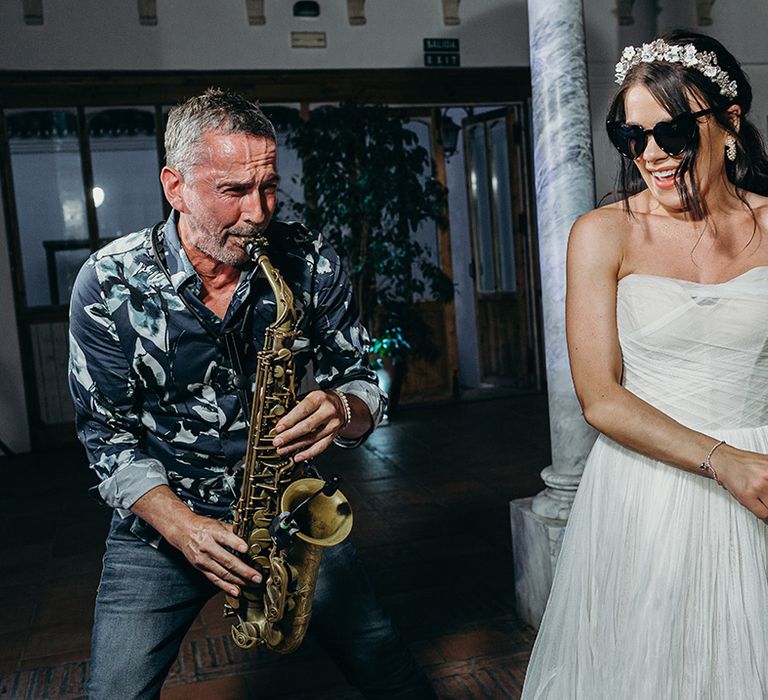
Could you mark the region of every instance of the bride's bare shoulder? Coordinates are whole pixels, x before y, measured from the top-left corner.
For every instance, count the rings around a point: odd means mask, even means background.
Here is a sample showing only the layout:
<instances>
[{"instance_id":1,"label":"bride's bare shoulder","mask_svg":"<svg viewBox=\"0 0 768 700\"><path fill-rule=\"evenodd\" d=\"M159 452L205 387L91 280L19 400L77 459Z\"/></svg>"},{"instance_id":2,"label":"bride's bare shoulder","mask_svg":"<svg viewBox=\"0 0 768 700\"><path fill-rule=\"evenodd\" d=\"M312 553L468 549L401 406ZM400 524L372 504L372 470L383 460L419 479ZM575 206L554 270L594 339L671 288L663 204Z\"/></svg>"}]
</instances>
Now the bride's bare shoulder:
<instances>
[{"instance_id":1,"label":"bride's bare shoulder","mask_svg":"<svg viewBox=\"0 0 768 700\"><path fill-rule=\"evenodd\" d=\"M751 192L746 195L747 201L764 232L768 229L768 197Z\"/></svg>"},{"instance_id":2,"label":"bride's bare shoulder","mask_svg":"<svg viewBox=\"0 0 768 700\"><path fill-rule=\"evenodd\" d=\"M616 250L620 250L632 228L637 222L627 210L623 202L619 201L596 208L579 217L574 224L571 233L571 245L588 246L603 246ZM636 202L632 201L634 197L628 202L633 211L637 214Z\"/></svg>"}]
</instances>

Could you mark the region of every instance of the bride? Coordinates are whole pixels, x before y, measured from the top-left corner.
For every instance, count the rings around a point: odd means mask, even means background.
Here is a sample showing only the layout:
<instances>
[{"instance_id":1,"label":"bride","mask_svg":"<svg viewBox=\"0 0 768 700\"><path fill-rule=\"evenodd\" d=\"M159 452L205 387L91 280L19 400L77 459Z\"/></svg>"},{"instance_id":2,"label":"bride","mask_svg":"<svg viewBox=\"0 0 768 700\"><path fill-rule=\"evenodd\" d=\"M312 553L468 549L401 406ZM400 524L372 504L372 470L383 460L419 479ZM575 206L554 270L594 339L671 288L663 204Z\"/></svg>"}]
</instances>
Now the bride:
<instances>
[{"instance_id":1,"label":"bride","mask_svg":"<svg viewBox=\"0 0 768 700\"><path fill-rule=\"evenodd\" d=\"M718 41L698 34L675 32L642 47L625 49L616 70L620 89L609 111L608 137L624 158L619 180L622 200L587 213L574 224L568 250L567 331L574 384L587 421L601 432L588 459L567 528L550 598L532 655L523 692L523 700L755 700L768 697L768 277L768 165L758 132L746 117L752 102L751 88L737 61Z\"/></svg>"}]
</instances>

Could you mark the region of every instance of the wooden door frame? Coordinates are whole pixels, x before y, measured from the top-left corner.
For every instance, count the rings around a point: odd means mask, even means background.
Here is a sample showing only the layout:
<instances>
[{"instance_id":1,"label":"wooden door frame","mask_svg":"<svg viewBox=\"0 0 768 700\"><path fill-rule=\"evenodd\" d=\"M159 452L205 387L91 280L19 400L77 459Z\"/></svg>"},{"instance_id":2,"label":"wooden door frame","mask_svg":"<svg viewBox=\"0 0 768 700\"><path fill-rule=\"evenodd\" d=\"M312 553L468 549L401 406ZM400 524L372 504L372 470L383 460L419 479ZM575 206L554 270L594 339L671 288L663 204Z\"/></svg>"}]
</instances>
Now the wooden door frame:
<instances>
[{"instance_id":1,"label":"wooden door frame","mask_svg":"<svg viewBox=\"0 0 768 700\"><path fill-rule=\"evenodd\" d=\"M514 230L520 234L514 236L516 291L481 291L478 286L479 237L477 231L478 226L473 204L475 197L469 192L468 197L474 290L477 322L481 319L477 309L480 299L502 299L518 296L517 289L524 288L524 305L522 322L526 330L526 350L531 353L533 388L539 390L543 387L542 353L540 332L538 252L534 232L535 219L531 195L529 173L531 165L529 148L524 134L528 133L528 100L501 106L497 109L469 116L462 121L462 127L481 124L497 119L504 119L507 142L507 154L509 169L509 184ZM470 182L469 141L468 131L463 128L466 182ZM491 207L491 226L494 252L498 252L498 224ZM486 164L490 181L490 152L487 126L484 126L484 139L486 146ZM494 256L494 270L497 281L500 276L498 256ZM481 365L480 372L483 378L483 369Z\"/></svg>"}]
</instances>

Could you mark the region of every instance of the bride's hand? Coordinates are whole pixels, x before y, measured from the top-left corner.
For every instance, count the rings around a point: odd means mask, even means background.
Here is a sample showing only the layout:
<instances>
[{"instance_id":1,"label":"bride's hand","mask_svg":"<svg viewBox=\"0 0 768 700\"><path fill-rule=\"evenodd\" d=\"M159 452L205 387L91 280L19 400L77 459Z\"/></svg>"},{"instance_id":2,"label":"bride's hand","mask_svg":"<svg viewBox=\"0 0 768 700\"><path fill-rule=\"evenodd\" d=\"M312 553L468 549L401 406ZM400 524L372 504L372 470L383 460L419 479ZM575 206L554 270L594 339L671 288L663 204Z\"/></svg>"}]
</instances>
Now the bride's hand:
<instances>
[{"instance_id":1,"label":"bride's hand","mask_svg":"<svg viewBox=\"0 0 768 700\"><path fill-rule=\"evenodd\" d=\"M741 450L727 445L722 445L711 459L712 465L720 481L736 500L758 517L764 520L768 519L768 455Z\"/></svg>"}]
</instances>

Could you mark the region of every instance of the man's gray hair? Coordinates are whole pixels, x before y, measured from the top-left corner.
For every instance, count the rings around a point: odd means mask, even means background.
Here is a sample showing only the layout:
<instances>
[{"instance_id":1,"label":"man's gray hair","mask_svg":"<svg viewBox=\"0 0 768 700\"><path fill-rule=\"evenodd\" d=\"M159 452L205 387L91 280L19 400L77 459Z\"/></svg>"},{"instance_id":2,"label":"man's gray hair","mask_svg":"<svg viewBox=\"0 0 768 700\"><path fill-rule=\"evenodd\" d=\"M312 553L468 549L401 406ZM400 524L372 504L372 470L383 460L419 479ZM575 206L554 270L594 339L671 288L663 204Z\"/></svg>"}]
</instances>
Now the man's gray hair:
<instances>
[{"instance_id":1,"label":"man's gray hair","mask_svg":"<svg viewBox=\"0 0 768 700\"><path fill-rule=\"evenodd\" d=\"M247 100L243 96L216 88L209 88L203 94L190 98L170 110L165 135L166 164L185 174L198 162L200 141L204 132L217 131L227 134L232 133L244 133L277 141L274 127L262 111L257 103Z\"/></svg>"}]
</instances>

